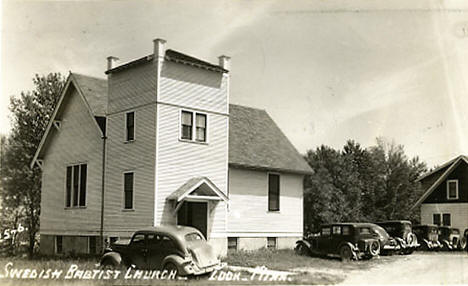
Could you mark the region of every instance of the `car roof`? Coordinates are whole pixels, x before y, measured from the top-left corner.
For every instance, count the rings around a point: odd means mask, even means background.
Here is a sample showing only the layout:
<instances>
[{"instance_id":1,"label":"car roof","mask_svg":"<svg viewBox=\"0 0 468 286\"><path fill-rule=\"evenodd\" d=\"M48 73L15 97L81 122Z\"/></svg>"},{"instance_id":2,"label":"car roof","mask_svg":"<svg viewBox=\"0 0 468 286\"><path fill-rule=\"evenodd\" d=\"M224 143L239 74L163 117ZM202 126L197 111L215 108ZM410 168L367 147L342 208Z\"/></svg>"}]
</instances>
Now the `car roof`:
<instances>
[{"instance_id":1,"label":"car roof","mask_svg":"<svg viewBox=\"0 0 468 286\"><path fill-rule=\"evenodd\" d=\"M187 226L175 225L161 225L159 226L143 228L137 231L138 232L154 232L170 234L170 235L178 237L182 237L186 235L187 234L196 232L197 233L201 233L195 228Z\"/></svg>"},{"instance_id":2,"label":"car roof","mask_svg":"<svg viewBox=\"0 0 468 286\"><path fill-rule=\"evenodd\" d=\"M434 224L427 224L425 225L417 225L413 226L413 228L417 228L428 227L436 227L436 228L440 227Z\"/></svg>"},{"instance_id":3,"label":"car roof","mask_svg":"<svg viewBox=\"0 0 468 286\"><path fill-rule=\"evenodd\" d=\"M341 223L333 223L322 225L322 227L332 226L336 225L337 227L338 225L345 226L364 227L375 227L376 225L372 223L354 222L345 222Z\"/></svg>"},{"instance_id":4,"label":"car roof","mask_svg":"<svg viewBox=\"0 0 468 286\"><path fill-rule=\"evenodd\" d=\"M407 223L412 224L411 221L407 220L389 220L385 221L377 222L377 224L385 224L400 223Z\"/></svg>"}]
</instances>

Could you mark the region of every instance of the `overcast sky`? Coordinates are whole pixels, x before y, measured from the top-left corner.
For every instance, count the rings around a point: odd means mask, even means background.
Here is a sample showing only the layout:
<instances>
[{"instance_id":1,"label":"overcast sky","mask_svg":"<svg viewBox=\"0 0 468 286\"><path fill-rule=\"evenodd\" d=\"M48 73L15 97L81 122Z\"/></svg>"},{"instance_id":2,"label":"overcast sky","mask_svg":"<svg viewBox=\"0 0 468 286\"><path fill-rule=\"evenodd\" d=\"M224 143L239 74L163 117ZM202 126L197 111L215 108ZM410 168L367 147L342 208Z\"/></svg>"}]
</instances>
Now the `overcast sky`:
<instances>
[{"instance_id":1,"label":"overcast sky","mask_svg":"<svg viewBox=\"0 0 468 286\"><path fill-rule=\"evenodd\" d=\"M10 129L7 116L9 97L32 88L31 80L35 73L42 74L71 71L105 78L106 56L117 56L124 62L152 53L152 39L159 38L167 39L167 47L216 63L220 54L232 56L231 103L266 109L300 152L325 144L340 149L347 139L353 139L365 146L374 145L376 137L382 136L404 145L409 155L418 155L430 165L439 164L462 153L468 154L468 86L468 5L462 5L462 1L353 1L349 0L337 1L185 1L50 1L2 1L0 132L5 133Z\"/></svg>"}]
</instances>

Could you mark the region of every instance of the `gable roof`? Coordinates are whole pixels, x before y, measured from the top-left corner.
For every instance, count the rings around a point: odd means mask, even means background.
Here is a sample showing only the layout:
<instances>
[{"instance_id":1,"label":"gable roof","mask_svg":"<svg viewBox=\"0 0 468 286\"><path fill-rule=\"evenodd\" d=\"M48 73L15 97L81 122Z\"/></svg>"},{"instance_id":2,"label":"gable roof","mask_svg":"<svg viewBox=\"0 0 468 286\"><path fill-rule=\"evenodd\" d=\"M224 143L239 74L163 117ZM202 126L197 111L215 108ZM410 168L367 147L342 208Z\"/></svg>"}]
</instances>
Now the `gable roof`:
<instances>
[{"instance_id":1,"label":"gable roof","mask_svg":"<svg viewBox=\"0 0 468 286\"><path fill-rule=\"evenodd\" d=\"M431 175L445 168L447 169L441 174L441 175L424 193L413 206L410 210L414 209L415 208L421 204L441 183L445 181L445 180L456 168L460 163L464 162L468 164L468 159L465 155L461 155L457 157L439 167L418 179L418 181L420 181L425 178L427 178Z\"/></svg>"},{"instance_id":2,"label":"gable roof","mask_svg":"<svg viewBox=\"0 0 468 286\"><path fill-rule=\"evenodd\" d=\"M70 72L66 82L61 92L57 105L54 110L34 156L30 164L31 169L33 167L41 152L48 138L55 120L59 112L62 108L63 101L71 85L75 87L89 114L92 118L102 137L104 132L97 117L101 117L105 116L106 104L108 103L103 104L107 99L107 80L78 74Z\"/></svg>"},{"instance_id":3,"label":"gable roof","mask_svg":"<svg viewBox=\"0 0 468 286\"><path fill-rule=\"evenodd\" d=\"M304 159L287 138L268 114L263 110L237 105L230 104L229 112L230 116L229 121L229 164L236 167L282 171L303 174L311 174L313 171Z\"/></svg>"},{"instance_id":4,"label":"gable roof","mask_svg":"<svg viewBox=\"0 0 468 286\"><path fill-rule=\"evenodd\" d=\"M225 73L230 72L218 65L213 64L188 55L168 48L165 52L165 60L174 62L188 65L200 68L217 72ZM118 66L106 71L106 74L118 72L126 69L133 66L149 62L154 59L154 55L153 54L146 56L126 63Z\"/></svg>"},{"instance_id":5,"label":"gable roof","mask_svg":"<svg viewBox=\"0 0 468 286\"><path fill-rule=\"evenodd\" d=\"M302 174L310 174L314 172L292 144L275 123L265 110L230 104L229 107L229 164L234 167L243 168L278 171ZM84 99L90 111L96 118L105 115L107 98L107 80L74 73L71 73L69 78L75 85ZM42 147L42 140L33 161L35 161ZM44 141L48 134L47 130L42 139ZM52 123L55 113L51 121ZM57 109L61 102L60 100Z\"/></svg>"}]
</instances>

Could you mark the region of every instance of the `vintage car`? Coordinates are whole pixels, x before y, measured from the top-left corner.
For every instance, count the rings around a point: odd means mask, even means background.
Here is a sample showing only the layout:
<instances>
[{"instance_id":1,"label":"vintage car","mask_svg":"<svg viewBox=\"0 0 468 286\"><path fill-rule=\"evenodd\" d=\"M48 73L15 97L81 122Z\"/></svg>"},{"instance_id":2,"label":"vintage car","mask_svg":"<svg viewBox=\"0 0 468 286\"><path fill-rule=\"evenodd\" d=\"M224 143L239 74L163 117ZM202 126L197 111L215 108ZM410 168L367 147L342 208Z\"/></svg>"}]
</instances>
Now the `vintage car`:
<instances>
[{"instance_id":1,"label":"vintage car","mask_svg":"<svg viewBox=\"0 0 468 286\"><path fill-rule=\"evenodd\" d=\"M101 265L134 267L138 269L156 269L172 271L176 271L178 275L182 276L189 275L197 275L211 272L221 265L212 248L207 242L199 230L192 227L182 226L165 226L153 227L141 230L134 233L129 243L122 243L118 241L112 244L105 252L101 259Z\"/></svg>"},{"instance_id":2,"label":"vintage car","mask_svg":"<svg viewBox=\"0 0 468 286\"><path fill-rule=\"evenodd\" d=\"M453 228L446 226L439 226L438 231L438 237L439 241L442 245L442 250L456 250L460 249L461 250L462 248L460 244L461 239L460 238L460 230L457 228Z\"/></svg>"},{"instance_id":3,"label":"vintage car","mask_svg":"<svg viewBox=\"0 0 468 286\"><path fill-rule=\"evenodd\" d=\"M384 228L378 225L374 224L369 224L369 225L374 233L376 233L381 247L381 254L384 255L392 254L396 251L399 251L401 248L396 240L388 234Z\"/></svg>"},{"instance_id":4,"label":"vintage car","mask_svg":"<svg viewBox=\"0 0 468 286\"><path fill-rule=\"evenodd\" d=\"M412 232L412 222L405 220L392 220L388 221L377 222L376 224L384 228L391 237L395 238L398 243L400 247L401 254L410 254L421 245L418 242L417 236Z\"/></svg>"},{"instance_id":5,"label":"vintage car","mask_svg":"<svg viewBox=\"0 0 468 286\"><path fill-rule=\"evenodd\" d=\"M436 250L440 249L443 245L439 242L438 227L435 225L415 225L417 226L413 226L413 232L416 236L418 241L420 242L420 248L418 249L427 250Z\"/></svg>"},{"instance_id":6,"label":"vintage car","mask_svg":"<svg viewBox=\"0 0 468 286\"><path fill-rule=\"evenodd\" d=\"M320 234L313 236L309 236L296 242L295 250L298 255L328 255L339 256L343 260L355 260L365 258L371 258L380 254L381 246L379 239L379 235L372 229L375 225L367 223L336 223L321 226Z\"/></svg>"}]
</instances>

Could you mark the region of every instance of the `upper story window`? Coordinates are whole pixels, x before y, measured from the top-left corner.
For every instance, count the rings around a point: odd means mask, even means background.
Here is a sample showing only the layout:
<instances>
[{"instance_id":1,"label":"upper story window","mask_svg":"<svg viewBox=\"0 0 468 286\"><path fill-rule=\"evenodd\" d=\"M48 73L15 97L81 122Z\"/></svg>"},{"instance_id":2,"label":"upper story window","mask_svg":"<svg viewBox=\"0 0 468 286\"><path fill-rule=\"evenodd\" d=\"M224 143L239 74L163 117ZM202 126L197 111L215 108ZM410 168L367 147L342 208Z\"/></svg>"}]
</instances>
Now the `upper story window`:
<instances>
[{"instance_id":1,"label":"upper story window","mask_svg":"<svg viewBox=\"0 0 468 286\"><path fill-rule=\"evenodd\" d=\"M66 172L66 196L65 207L79 207L86 206L87 169L87 164L77 164L79 165L67 166Z\"/></svg>"},{"instance_id":2,"label":"upper story window","mask_svg":"<svg viewBox=\"0 0 468 286\"><path fill-rule=\"evenodd\" d=\"M268 174L268 211L279 211L280 209L279 201L280 199L280 175L276 174Z\"/></svg>"},{"instance_id":3,"label":"upper story window","mask_svg":"<svg viewBox=\"0 0 468 286\"><path fill-rule=\"evenodd\" d=\"M180 139L187 140L199 142L207 142L207 114L183 110L181 112L181 128Z\"/></svg>"},{"instance_id":4,"label":"upper story window","mask_svg":"<svg viewBox=\"0 0 468 286\"><path fill-rule=\"evenodd\" d=\"M458 180L454 179L455 180L447 180L447 199L451 200L458 199L459 195L458 188L459 190Z\"/></svg>"},{"instance_id":5,"label":"upper story window","mask_svg":"<svg viewBox=\"0 0 468 286\"><path fill-rule=\"evenodd\" d=\"M127 112L126 115L126 131L125 140L127 141L131 141L135 140L135 112L131 111L133 112Z\"/></svg>"},{"instance_id":6,"label":"upper story window","mask_svg":"<svg viewBox=\"0 0 468 286\"><path fill-rule=\"evenodd\" d=\"M124 209L132 209L134 208L133 204L134 182L134 173L132 172L126 172L128 173L124 173Z\"/></svg>"},{"instance_id":7,"label":"upper story window","mask_svg":"<svg viewBox=\"0 0 468 286\"><path fill-rule=\"evenodd\" d=\"M447 213L444 213L442 216L442 222L444 226L451 226L451 214Z\"/></svg>"},{"instance_id":8,"label":"upper story window","mask_svg":"<svg viewBox=\"0 0 468 286\"><path fill-rule=\"evenodd\" d=\"M181 139L192 140L193 114L192 112L184 111L182 111L181 125L182 125L181 135Z\"/></svg>"}]
</instances>

